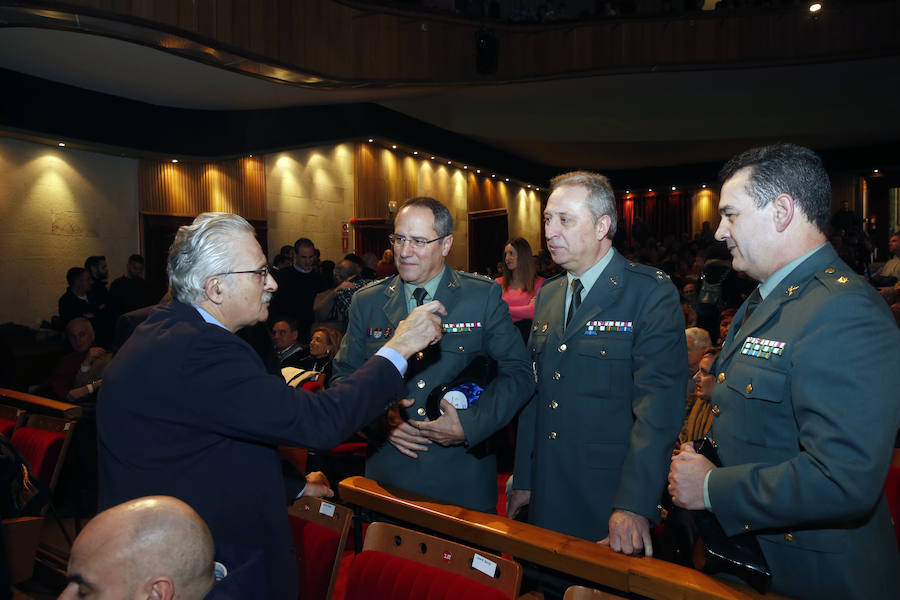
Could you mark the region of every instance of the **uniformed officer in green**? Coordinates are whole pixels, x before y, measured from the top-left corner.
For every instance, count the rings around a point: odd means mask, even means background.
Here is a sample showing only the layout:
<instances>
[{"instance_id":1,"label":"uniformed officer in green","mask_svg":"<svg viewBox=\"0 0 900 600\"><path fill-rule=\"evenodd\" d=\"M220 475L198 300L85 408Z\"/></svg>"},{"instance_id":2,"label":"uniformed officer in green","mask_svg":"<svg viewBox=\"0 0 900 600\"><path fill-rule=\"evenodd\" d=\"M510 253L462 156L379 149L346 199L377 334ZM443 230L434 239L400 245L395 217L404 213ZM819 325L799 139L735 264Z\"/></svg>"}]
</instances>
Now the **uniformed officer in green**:
<instances>
[{"instance_id":1,"label":"uniformed officer in green","mask_svg":"<svg viewBox=\"0 0 900 600\"><path fill-rule=\"evenodd\" d=\"M830 214L831 187L821 159L811 150L788 144L751 149L733 158L723 169L719 211L722 218L715 237L728 243L734 267L762 283L737 312L714 368L717 381L712 397L712 432L723 467L718 468L686 446L672 461L668 488L677 506L712 511L728 535L755 531L773 576L772 590L792 597L816 599L900 599L900 559L883 488L900 419L900 395L893 381L900 370L900 334L881 296L841 260L824 235Z\"/></svg>"},{"instance_id":2,"label":"uniformed officer in green","mask_svg":"<svg viewBox=\"0 0 900 600\"><path fill-rule=\"evenodd\" d=\"M348 328L334 362L334 376L347 376L382 346L400 321L418 304L438 299L448 311L443 320L443 336L439 344L411 360L407 374L409 398L415 401L402 415L388 414L387 444L370 444L370 454L366 462L366 475L381 482L479 511L495 512L497 499L496 458L482 442L509 422L534 390L532 373L521 338L511 319L499 285L487 278L451 270L444 262L453 242L453 221L449 210L435 199L422 197L409 199L398 212L391 240L399 275L369 285L353 295ZM426 400L434 388L452 382L479 356L497 360L497 373L473 405L458 410L444 400L441 404L444 415L433 421L426 420Z\"/></svg>"},{"instance_id":3,"label":"uniformed officer in green","mask_svg":"<svg viewBox=\"0 0 900 600\"><path fill-rule=\"evenodd\" d=\"M529 500L529 521L536 525L594 541L605 541L615 552L652 554L650 523L659 519L658 505L664 488L670 456L683 420L688 363L683 318L678 293L668 276L657 269L629 262L611 247L616 228L615 196L607 179L595 173L577 172L555 177L544 215L545 234L551 257L567 272L545 282L537 296L535 316L528 344L538 391L519 417L514 483L508 495L508 510L511 515Z\"/></svg>"}]
</instances>

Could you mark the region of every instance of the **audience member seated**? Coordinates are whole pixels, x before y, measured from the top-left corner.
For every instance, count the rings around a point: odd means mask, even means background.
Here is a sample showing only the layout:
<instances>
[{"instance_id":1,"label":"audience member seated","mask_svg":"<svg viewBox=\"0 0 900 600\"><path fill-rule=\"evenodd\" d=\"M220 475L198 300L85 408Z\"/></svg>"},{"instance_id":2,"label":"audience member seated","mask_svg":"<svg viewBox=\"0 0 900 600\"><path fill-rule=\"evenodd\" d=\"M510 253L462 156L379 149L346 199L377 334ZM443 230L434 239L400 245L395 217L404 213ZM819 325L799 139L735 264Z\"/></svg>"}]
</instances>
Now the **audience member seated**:
<instances>
[{"instance_id":1,"label":"audience member seated","mask_svg":"<svg viewBox=\"0 0 900 600\"><path fill-rule=\"evenodd\" d=\"M362 259L362 268L361 277L364 279L373 280L378 279L377 272L377 267L379 260L375 254L371 252L363 253ZM347 257L351 257L348 253ZM354 254L351 256L357 256Z\"/></svg>"},{"instance_id":2,"label":"audience member seated","mask_svg":"<svg viewBox=\"0 0 900 600\"><path fill-rule=\"evenodd\" d=\"M380 279L391 276L396 275L397 271L394 261L394 255L392 249L388 249L384 251L381 259L376 267L376 274L378 279Z\"/></svg>"},{"instance_id":3,"label":"audience member seated","mask_svg":"<svg viewBox=\"0 0 900 600\"><path fill-rule=\"evenodd\" d=\"M299 384L310 382L316 382L325 387L331 377L332 371L332 364L334 356L341 343L343 335L335 329L322 326L314 328L309 346L309 351L307 355L289 362L290 364L283 366L294 367L288 373L282 372L289 384L295 387Z\"/></svg>"},{"instance_id":4,"label":"audience member seated","mask_svg":"<svg viewBox=\"0 0 900 600\"><path fill-rule=\"evenodd\" d=\"M719 336L717 342L718 346L724 344L727 335L734 317L736 313L736 309L732 308L729 308L722 311L719 322Z\"/></svg>"},{"instance_id":5,"label":"audience member seated","mask_svg":"<svg viewBox=\"0 0 900 600\"><path fill-rule=\"evenodd\" d=\"M121 315L154 304L156 299L152 298L152 294L149 285L144 278L145 260L140 254L132 254L128 259L125 275L116 279L111 283L108 295L107 308L113 322Z\"/></svg>"},{"instance_id":6,"label":"audience member seated","mask_svg":"<svg viewBox=\"0 0 900 600\"><path fill-rule=\"evenodd\" d=\"M688 395L687 410L687 415L681 431L678 438L679 444L688 441L701 439L709 429L712 421L711 400L713 390L716 384L715 375L712 370L713 364L721 349L718 345L704 349L696 371L693 375L694 393Z\"/></svg>"},{"instance_id":7,"label":"audience member seated","mask_svg":"<svg viewBox=\"0 0 900 600\"><path fill-rule=\"evenodd\" d=\"M289 318L285 318L275 322L272 329L272 335L273 343L279 359L280 368L292 366L296 367L298 361L306 357L307 353L302 345L298 343L298 338L299 334L296 320Z\"/></svg>"},{"instance_id":8,"label":"audience member seated","mask_svg":"<svg viewBox=\"0 0 900 600\"><path fill-rule=\"evenodd\" d=\"M112 355L102 348L94 345L95 335L90 321L82 317L75 317L68 324L66 328L67 339L72 348L72 352L68 353L57 363L48 382L56 399L81 404L96 402L96 394L102 383L103 373L111 360Z\"/></svg>"},{"instance_id":9,"label":"audience member seated","mask_svg":"<svg viewBox=\"0 0 900 600\"><path fill-rule=\"evenodd\" d=\"M361 258L352 253L345 256L336 266L334 270L334 281L337 285L330 289L320 292L316 297L314 303L314 313L317 321L326 323L342 332L346 331L353 294L372 280L362 276L364 264Z\"/></svg>"},{"instance_id":10,"label":"audience member seated","mask_svg":"<svg viewBox=\"0 0 900 600\"><path fill-rule=\"evenodd\" d=\"M694 390L694 384L690 379L697 371L701 358L704 354L704 351L712 345L709 333L706 330L699 327L690 327L685 330L685 334L687 343L688 359L688 386L686 392L689 393Z\"/></svg>"},{"instance_id":11,"label":"audience member seated","mask_svg":"<svg viewBox=\"0 0 900 600\"><path fill-rule=\"evenodd\" d=\"M66 277L68 284L67 290L60 298L58 302L58 310L61 323L64 328L74 317L84 317L92 320L96 318L99 313L99 308L89 300L88 293L92 284L91 276L86 270L80 267L72 267L67 272Z\"/></svg>"},{"instance_id":12,"label":"audience member seated","mask_svg":"<svg viewBox=\"0 0 900 600\"><path fill-rule=\"evenodd\" d=\"M152 496L132 500L103 511L90 521L75 539L69 558L67 574L68 583L59 600L67 600L84 597L137 598L196 600L220 596L210 592L216 584L217 575L232 566L215 564L213 539L206 524L188 504L170 496Z\"/></svg>"},{"instance_id":13,"label":"audience member seated","mask_svg":"<svg viewBox=\"0 0 900 600\"><path fill-rule=\"evenodd\" d=\"M503 287L502 299L507 303L512 320L522 335L523 341L527 341L534 316L536 294L544 282L544 278L536 275L536 266L530 245L524 238L518 237L508 241L504 248L503 273L496 281Z\"/></svg>"}]
</instances>

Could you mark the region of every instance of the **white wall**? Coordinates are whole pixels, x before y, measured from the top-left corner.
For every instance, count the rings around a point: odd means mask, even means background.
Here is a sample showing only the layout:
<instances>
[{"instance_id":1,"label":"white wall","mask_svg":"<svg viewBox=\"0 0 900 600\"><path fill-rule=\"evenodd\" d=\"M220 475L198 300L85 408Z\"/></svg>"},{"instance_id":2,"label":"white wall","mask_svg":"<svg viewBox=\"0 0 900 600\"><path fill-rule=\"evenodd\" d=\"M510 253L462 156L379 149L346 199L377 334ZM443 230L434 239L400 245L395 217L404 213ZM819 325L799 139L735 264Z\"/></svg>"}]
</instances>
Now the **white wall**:
<instances>
[{"instance_id":1,"label":"white wall","mask_svg":"<svg viewBox=\"0 0 900 600\"><path fill-rule=\"evenodd\" d=\"M5 293L0 294L0 323L11 321L34 327L57 313L57 300L66 290L65 272L72 266L82 266L86 257L96 254L106 255L110 272L110 281L123 273L128 255L140 251L140 243L136 160L33 143L0 137L0 271Z\"/></svg>"},{"instance_id":2,"label":"white wall","mask_svg":"<svg viewBox=\"0 0 900 600\"><path fill-rule=\"evenodd\" d=\"M336 145L288 151L267 155L265 161L269 259L274 258L282 245L294 243L300 237L309 237L321 252L321 259L338 261L348 252L353 250L353 232L349 234L349 247L347 251L342 250L341 223L350 221L354 213L354 167L353 144L345 143Z\"/></svg>"}]
</instances>

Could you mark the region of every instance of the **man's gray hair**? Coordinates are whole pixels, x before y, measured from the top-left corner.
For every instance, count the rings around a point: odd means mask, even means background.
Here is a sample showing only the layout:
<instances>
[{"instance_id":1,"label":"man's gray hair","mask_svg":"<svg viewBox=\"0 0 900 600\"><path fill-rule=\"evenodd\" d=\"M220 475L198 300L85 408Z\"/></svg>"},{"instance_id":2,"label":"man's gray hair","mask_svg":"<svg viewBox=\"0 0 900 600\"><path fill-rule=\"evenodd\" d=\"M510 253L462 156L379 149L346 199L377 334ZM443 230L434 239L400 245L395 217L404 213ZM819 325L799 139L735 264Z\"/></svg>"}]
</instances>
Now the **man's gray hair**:
<instances>
[{"instance_id":1,"label":"man's gray hair","mask_svg":"<svg viewBox=\"0 0 900 600\"><path fill-rule=\"evenodd\" d=\"M255 230L243 217L229 213L202 213L193 220L192 224L180 227L168 254L168 274L172 296L182 303L198 303L206 300L205 283L210 276L230 270L235 237L242 233L255 237Z\"/></svg>"},{"instance_id":2,"label":"man's gray hair","mask_svg":"<svg viewBox=\"0 0 900 600\"><path fill-rule=\"evenodd\" d=\"M711 346L711 339L707 330L699 327L690 327L685 330L686 339L689 349L694 350L699 350Z\"/></svg>"},{"instance_id":3,"label":"man's gray hair","mask_svg":"<svg viewBox=\"0 0 900 600\"><path fill-rule=\"evenodd\" d=\"M587 206L594 218L594 224L604 215L609 216L610 220L610 225L607 238L612 239L616 233L617 225L617 210L614 192L608 178L600 174L587 171L575 171L560 175L551 179L551 193L561 187L569 186L574 187L583 187L588 191L586 202Z\"/></svg>"}]
</instances>

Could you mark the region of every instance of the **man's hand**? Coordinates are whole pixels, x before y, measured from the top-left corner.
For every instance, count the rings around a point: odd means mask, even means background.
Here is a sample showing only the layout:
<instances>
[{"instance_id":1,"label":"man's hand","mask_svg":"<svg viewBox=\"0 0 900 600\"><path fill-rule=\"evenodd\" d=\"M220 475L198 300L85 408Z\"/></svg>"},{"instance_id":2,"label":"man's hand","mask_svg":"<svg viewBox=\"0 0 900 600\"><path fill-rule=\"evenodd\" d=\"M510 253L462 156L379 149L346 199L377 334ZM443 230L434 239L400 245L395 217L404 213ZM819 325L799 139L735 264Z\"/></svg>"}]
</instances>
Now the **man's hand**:
<instances>
[{"instance_id":1,"label":"man's hand","mask_svg":"<svg viewBox=\"0 0 900 600\"><path fill-rule=\"evenodd\" d=\"M437 420L409 421L410 425L418 429L419 434L430 440L443 446L454 446L463 444L466 440L466 436L461 425L456 408L443 398L440 403L443 414Z\"/></svg>"},{"instance_id":2,"label":"man's hand","mask_svg":"<svg viewBox=\"0 0 900 600\"><path fill-rule=\"evenodd\" d=\"M681 445L679 453L673 457L668 478L669 483L667 489L675 505L686 509L699 510L705 509L704 498L704 482L706 473L715 467L708 459L697 453L691 443Z\"/></svg>"},{"instance_id":3,"label":"man's hand","mask_svg":"<svg viewBox=\"0 0 900 600\"><path fill-rule=\"evenodd\" d=\"M315 471L306 475L306 485L301 496L324 498L334 497L334 493L326 476L321 471Z\"/></svg>"},{"instance_id":4,"label":"man's hand","mask_svg":"<svg viewBox=\"0 0 900 600\"><path fill-rule=\"evenodd\" d=\"M506 494L506 510L507 518L514 519L519 512L527 505L530 503L530 498L531 494L530 490L525 490L509 489Z\"/></svg>"},{"instance_id":5,"label":"man's hand","mask_svg":"<svg viewBox=\"0 0 900 600\"><path fill-rule=\"evenodd\" d=\"M641 515L625 510L618 509L613 512L609 520L609 536L598 543L610 546L613 551L636 556L642 553L648 557L653 557L652 544L648 519Z\"/></svg>"},{"instance_id":6,"label":"man's hand","mask_svg":"<svg viewBox=\"0 0 900 600\"><path fill-rule=\"evenodd\" d=\"M415 308L406 319L400 322L393 336L385 345L401 354L404 358L409 359L412 355L430 345L438 342L441 338L442 332L440 315L447 315L446 310L439 301L432 301Z\"/></svg>"},{"instance_id":7,"label":"man's hand","mask_svg":"<svg viewBox=\"0 0 900 600\"><path fill-rule=\"evenodd\" d=\"M402 418L399 408L412 406L415 401L412 397L402 400L388 411L388 423L390 430L388 441L401 453L412 458L418 458L417 451L427 451L431 441L420 433L418 429Z\"/></svg>"}]
</instances>

